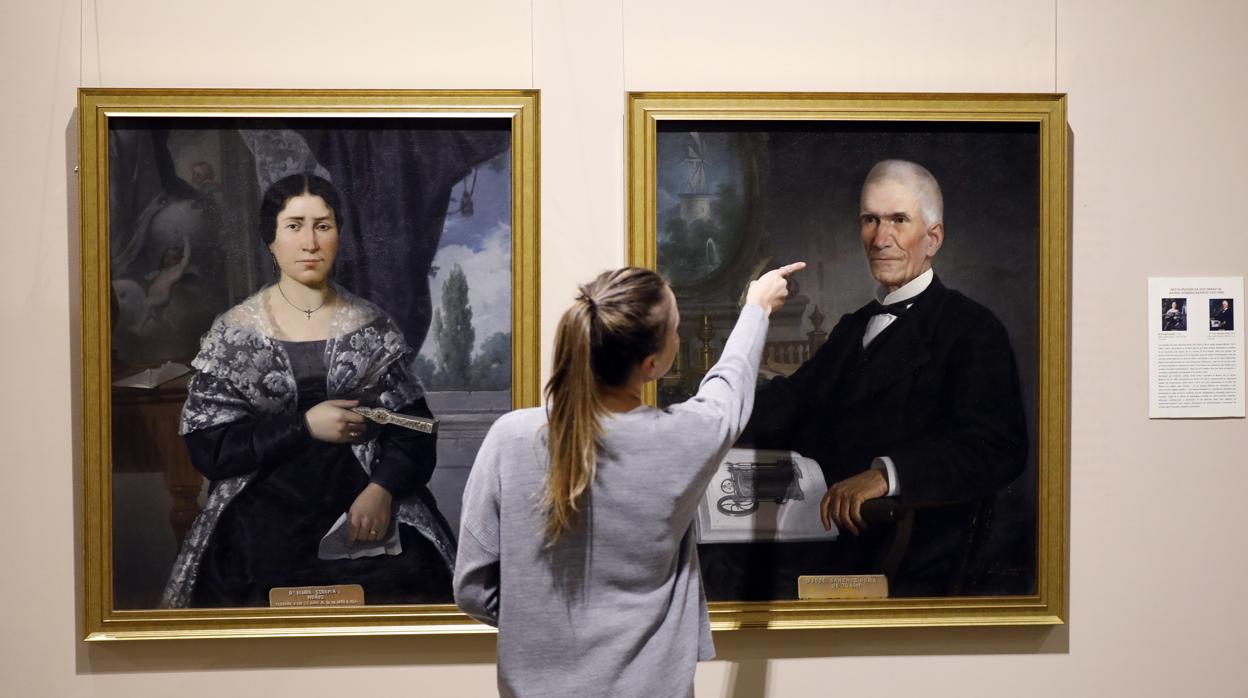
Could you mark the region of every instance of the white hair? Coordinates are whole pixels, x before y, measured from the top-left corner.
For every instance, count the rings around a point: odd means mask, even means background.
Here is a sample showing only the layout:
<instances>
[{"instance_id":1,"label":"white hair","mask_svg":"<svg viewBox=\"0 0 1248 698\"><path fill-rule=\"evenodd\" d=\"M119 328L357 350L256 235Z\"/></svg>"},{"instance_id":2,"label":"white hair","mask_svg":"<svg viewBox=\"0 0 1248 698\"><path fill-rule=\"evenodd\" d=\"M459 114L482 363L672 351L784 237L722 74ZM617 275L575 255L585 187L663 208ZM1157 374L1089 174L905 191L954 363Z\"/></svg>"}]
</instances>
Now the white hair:
<instances>
[{"instance_id":1,"label":"white hair","mask_svg":"<svg viewBox=\"0 0 1248 698\"><path fill-rule=\"evenodd\" d=\"M924 221L928 227L943 223L943 198L939 184L931 172L921 165L910 161L894 159L877 162L869 172L863 184L863 192L869 186L883 180L895 180L907 184L917 196Z\"/></svg>"}]
</instances>

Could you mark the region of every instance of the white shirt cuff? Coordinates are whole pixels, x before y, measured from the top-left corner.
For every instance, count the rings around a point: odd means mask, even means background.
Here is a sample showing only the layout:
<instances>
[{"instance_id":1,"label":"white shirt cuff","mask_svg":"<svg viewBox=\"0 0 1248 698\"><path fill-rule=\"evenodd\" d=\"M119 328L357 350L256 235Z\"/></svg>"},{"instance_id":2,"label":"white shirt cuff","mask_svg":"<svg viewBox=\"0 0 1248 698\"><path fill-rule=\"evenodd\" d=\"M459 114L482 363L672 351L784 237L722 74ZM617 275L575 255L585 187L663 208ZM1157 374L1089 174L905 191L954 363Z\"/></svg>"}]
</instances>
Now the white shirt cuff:
<instances>
[{"instance_id":1,"label":"white shirt cuff","mask_svg":"<svg viewBox=\"0 0 1248 698\"><path fill-rule=\"evenodd\" d=\"M888 490L885 496L891 497L898 496L900 492L900 485L895 466L891 458L887 456L874 458L871 464L871 468L883 471L887 480Z\"/></svg>"}]
</instances>

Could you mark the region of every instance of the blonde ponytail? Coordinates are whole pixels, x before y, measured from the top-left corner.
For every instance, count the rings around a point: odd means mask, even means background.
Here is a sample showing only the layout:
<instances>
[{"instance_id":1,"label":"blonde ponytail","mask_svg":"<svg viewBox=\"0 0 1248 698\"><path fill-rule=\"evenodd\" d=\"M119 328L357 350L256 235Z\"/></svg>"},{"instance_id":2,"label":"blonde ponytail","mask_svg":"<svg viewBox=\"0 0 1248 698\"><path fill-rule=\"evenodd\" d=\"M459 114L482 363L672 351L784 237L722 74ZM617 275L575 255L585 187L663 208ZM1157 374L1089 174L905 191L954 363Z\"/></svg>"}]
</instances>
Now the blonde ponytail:
<instances>
[{"instance_id":1,"label":"blonde ponytail","mask_svg":"<svg viewBox=\"0 0 1248 698\"><path fill-rule=\"evenodd\" d=\"M579 521L581 498L596 477L596 451L602 431L600 419L604 411L598 387L625 384L635 366L662 347L668 325L666 282L653 271L632 267L604 273L579 289L581 294L561 318L556 333L552 374L545 388L548 414L548 446L550 462L541 504L547 515L543 534L550 545Z\"/></svg>"},{"instance_id":2,"label":"blonde ponytail","mask_svg":"<svg viewBox=\"0 0 1248 698\"><path fill-rule=\"evenodd\" d=\"M548 513L544 533L548 542L553 542L578 519L580 497L593 480L596 465L595 448L601 429L599 418L603 410L596 388L592 369L591 352L592 313L587 299L578 299L562 318L557 329L553 370L546 388L548 411L550 465L542 504Z\"/></svg>"}]
</instances>

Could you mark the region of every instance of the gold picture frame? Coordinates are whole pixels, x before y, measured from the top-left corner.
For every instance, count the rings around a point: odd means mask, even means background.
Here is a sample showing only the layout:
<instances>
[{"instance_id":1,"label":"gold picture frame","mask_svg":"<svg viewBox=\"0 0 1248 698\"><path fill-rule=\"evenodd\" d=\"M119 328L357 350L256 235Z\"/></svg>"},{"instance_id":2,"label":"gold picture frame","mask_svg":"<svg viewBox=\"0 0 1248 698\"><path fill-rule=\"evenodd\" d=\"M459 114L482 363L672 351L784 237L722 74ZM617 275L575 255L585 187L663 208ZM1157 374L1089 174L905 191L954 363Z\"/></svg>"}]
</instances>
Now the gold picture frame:
<instances>
[{"instance_id":1,"label":"gold picture frame","mask_svg":"<svg viewBox=\"0 0 1248 698\"><path fill-rule=\"evenodd\" d=\"M1021 350L1015 337L1031 433L1029 469L1011 487L1019 508L1005 513L1024 520L1034 509L1034 519L1017 534L1032 541L1030 551L1013 550L1014 567L989 561L980 579L1011 574L1032 575L1022 591L976 593L875 599L797 600L797 588L773 599L715 598L715 577L703 546L703 579L711 599L711 619L714 629L1062 624L1066 616L1067 497L1069 348L1069 175L1065 94L635 93L627 97L628 260L632 264L660 270L673 282L682 311L682 346L676 369L709 363L735 317L737 295L767 257L779 264L805 258L812 266L797 276L801 297L845 306L814 311L795 341L781 342L797 353L785 360L792 369L814 353L836 317L868 302L873 288L857 234L858 192L871 163L888 158L922 160L913 153L930 153L941 167L931 167L944 186L948 227L980 225L966 210L978 203L973 169L985 165L978 147L958 150L957 143L978 144L976 133L1017 155L1017 169L990 173L1008 182L1017 170L1025 173L1012 196L1024 209L1015 219L1023 229L1013 246L1027 271L1021 281L1008 279L963 253L949 285L970 284L983 295L1012 282L1019 316L1005 319L1030 339ZM853 239L832 250L810 241L830 231ZM697 382L669 378L682 399ZM941 173L961 173L962 185L946 187ZM653 405L661 388L650 387L646 397ZM797 229L780 239L777 229Z\"/></svg>"},{"instance_id":2,"label":"gold picture frame","mask_svg":"<svg viewBox=\"0 0 1248 698\"><path fill-rule=\"evenodd\" d=\"M296 90L80 89L78 99L81 229L81 361L84 600L86 640L489 632L449 604L377 604L349 607L159 608L151 599L152 578L167 570L168 550L152 570L119 563L121 532L137 540L153 531L172 541L162 521L134 510L173 507L164 517L185 528L203 496L194 470L171 475L171 453L181 446L175 423L186 390L114 388L119 348L141 355L125 372L161 360L151 342L135 341L120 347L113 337L135 306L166 313L181 300L154 299L157 268L144 273L140 265L123 280L117 279L119 220L140 226L155 240L154 221L171 201L188 201L188 212L220 205L222 188L236 187L244 201L255 203L262 157L249 154L232 129L314 129L331 134L343 163L375 146L378 158L394 156L363 137L394 126L443 135L451 154L439 160L421 150L423 173L445 179L429 197L434 222L439 210L463 218L496 214L499 220L466 223L463 233L493 252L479 264L499 266L510 285L510 308L477 308L478 322L492 321L511 335L491 339L496 358L490 379L495 403L486 408L461 408L442 424L442 433L480 439L494 414L539 403L538 91L532 90ZM268 267L253 262L246 274L223 271L213 258L237 256L229 244L191 253L199 212L178 218L185 253L170 253L170 261L202 259L201 281L231 278L235 288L254 291ZM264 151L288 173L324 163L323 151L301 165L286 143ZM199 316L179 329L181 339L207 331L204 309L190 296L180 317ZM228 205L214 213L212 233L246 236ZM131 600L119 605L116 581L146 575ZM146 129L163 134L157 144L164 170L154 171ZM448 246L420 247L429 274L445 274L430 259ZM117 128L139 133L142 147L124 143ZM464 242L459 260L467 267L479 250ZM474 139L490 143L467 156L461 145ZM380 165L369 186L381 186L391 173ZM187 361L184 349L167 349L165 358ZM424 300L424 327L434 302L431 289ZM120 299L119 281L140 299ZM225 137L214 133L230 131L232 154L226 157ZM123 516L139 532L117 530ZM140 487L133 482L159 483L163 473L165 487ZM133 195L145 181L154 182L141 197ZM174 286L186 286L186 276L170 277ZM182 160L167 155L178 141ZM454 491L438 500L444 512ZM155 444L154 430L171 445ZM133 322L146 328L150 313ZM127 237L127 245L137 250L142 244ZM128 167L123 178L109 169ZM231 176L251 183L231 185ZM116 391L130 390L120 402Z\"/></svg>"}]
</instances>

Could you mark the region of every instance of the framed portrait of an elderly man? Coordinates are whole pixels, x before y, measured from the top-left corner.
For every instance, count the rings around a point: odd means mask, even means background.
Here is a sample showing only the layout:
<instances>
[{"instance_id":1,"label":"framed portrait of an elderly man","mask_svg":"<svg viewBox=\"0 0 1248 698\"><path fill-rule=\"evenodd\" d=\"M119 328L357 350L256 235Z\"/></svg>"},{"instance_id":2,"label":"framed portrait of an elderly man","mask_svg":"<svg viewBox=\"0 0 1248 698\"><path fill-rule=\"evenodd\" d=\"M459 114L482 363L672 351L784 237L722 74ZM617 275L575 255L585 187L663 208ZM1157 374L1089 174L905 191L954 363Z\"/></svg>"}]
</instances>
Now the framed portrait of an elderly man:
<instances>
[{"instance_id":1,"label":"framed portrait of an elderly man","mask_svg":"<svg viewBox=\"0 0 1248 698\"><path fill-rule=\"evenodd\" d=\"M83 89L79 96L81 239L82 453L86 635L98 639L471 631L480 628L454 608L450 588L463 485L485 431L504 411L538 403L537 93L533 91L260 91Z\"/></svg>"},{"instance_id":2,"label":"framed portrait of an elderly man","mask_svg":"<svg viewBox=\"0 0 1248 698\"><path fill-rule=\"evenodd\" d=\"M673 285L680 311L680 348L674 368L649 395L661 406L689 398L724 346L749 281L768 268L803 260L808 267L792 277L789 302L772 316L750 424L718 469L701 501L696 525L702 575L715 628L1005 624L1054 624L1065 617L1068 308L1067 137L1064 95L634 93L629 96L629 253L631 263L659 270Z\"/></svg>"}]
</instances>

